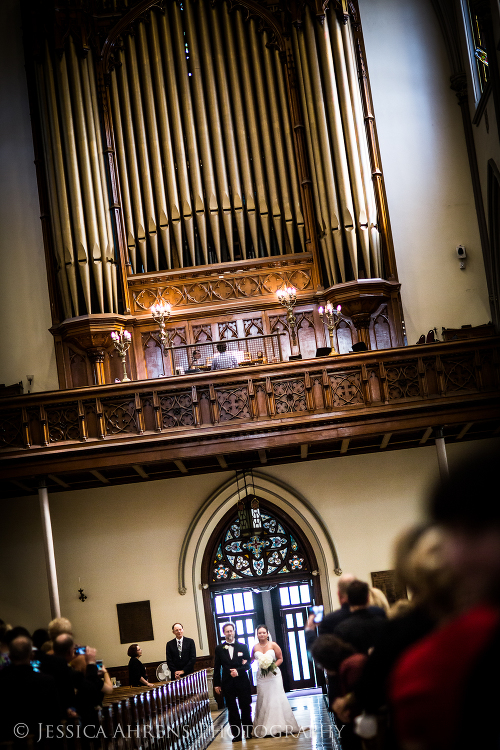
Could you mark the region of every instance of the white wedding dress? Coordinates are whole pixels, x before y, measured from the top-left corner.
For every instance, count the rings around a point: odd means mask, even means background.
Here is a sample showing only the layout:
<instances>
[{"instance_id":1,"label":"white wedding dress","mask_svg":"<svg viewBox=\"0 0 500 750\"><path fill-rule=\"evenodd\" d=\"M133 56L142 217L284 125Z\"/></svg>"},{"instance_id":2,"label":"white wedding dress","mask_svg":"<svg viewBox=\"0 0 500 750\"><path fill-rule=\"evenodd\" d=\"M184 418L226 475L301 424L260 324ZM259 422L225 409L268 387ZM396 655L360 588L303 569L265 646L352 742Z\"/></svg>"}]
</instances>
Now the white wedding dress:
<instances>
[{"instance_id":1,"label":"white wedding dress","mask_svg":"<svg viewBox=\"0 0 500 750\"><path fill-rule=\"evenodd\" d=\"M255 737L263 737L267 735L277 736L281 733L288 734L296 734L301 730L293 714L292 709L284 691L281 671L278 667L275 674L270 673L265 676L261 675L260 668L257 674L257 698L253 724L253 733ZM274 649L271 649L275 658Z\"/></svg>"}]
</instances>

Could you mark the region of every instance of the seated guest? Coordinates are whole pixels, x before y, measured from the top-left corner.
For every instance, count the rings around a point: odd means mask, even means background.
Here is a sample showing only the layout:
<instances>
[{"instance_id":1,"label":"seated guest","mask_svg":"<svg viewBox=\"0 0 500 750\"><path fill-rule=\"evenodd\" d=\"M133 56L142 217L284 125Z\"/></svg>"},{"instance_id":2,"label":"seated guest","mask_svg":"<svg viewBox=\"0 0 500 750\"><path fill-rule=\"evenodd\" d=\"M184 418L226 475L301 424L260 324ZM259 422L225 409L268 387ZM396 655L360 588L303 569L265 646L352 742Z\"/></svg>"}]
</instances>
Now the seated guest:
<instances>
[{"instance_id":1,"label":"seated guest","mask_svg":"<svg viewBox=\"0 0 500 750\"><path fill-rule=\"evenodd\" d=\"M132 644L128 649L127 654L130 658L128 667L129 671L129 682L130 686L140 687L144 686L149 687L154 687L154 685L148 682L147 678L146 669L139 658L142 654L142 648L137 644Z\"/></svg>"},{"instance_id":2,"label":"seated guest","mask_svg":"<svg viewBox=\"0 0 500 750\"><path fill-rule=\"evenodd\" d=\"M227 347L226 343L221 342L216 345L218 353L214 357L211 364L211 370L229 369L238 368L238 360L235 354L227 352Z\"/></svg>"},{"instance_id":3,"label":"seated guest","mask_svg":"<svg viewBox=\"0 0 500 750\"><path fill-rule=\"evenodd\" d=\"M202 371L200 367L201 364L200 353L198 350L193 351L190 365L186 372L191 373L196 372L200 372Z\"/></svg>"},{"instance_id":4,"label":"seated guest","mask_svg":"<svg viewBox=\"0 0 500 750\"><path fill-rule=\"evenodd\" d=\"M347 598L351 615L339 623L335 629L335 635L353 646L356 652L366 654L374 645L384 626L386 619L385 611L381 610L382 615L369 609L369 587L367 583L355 580L347 587Z\"/></svg>"},{"instance_id":5,"label":"seated guest","mask_svg":"<svg viewBox=\"0 0 500 750\"><path fill-rule=\"evenodd\" d=\"M196 659L196 649L194 640L183 636L183 627L181 623L174 623L172 630L175 638L166 643L166 660L173 679L179 679L177 678L193 673Z\"/></svg>"},{"instance_id":6,"label":"seated guest","mask_svg":"<svg viewBox=\"0 0 500 750\"><path fill-rule=\"evenodd\" d=\"M26 735L18 738L14 731L16 725L27 729L26 733L33 736L35 743L48 725L52 727L58 724L61 714L58 695L54 679L47 675L35 672L31 665L33 644L30 638L20 635L10 641L9 652L10 664L0 671L0 742L24 744Z\"/></svg>"}]
</instances>

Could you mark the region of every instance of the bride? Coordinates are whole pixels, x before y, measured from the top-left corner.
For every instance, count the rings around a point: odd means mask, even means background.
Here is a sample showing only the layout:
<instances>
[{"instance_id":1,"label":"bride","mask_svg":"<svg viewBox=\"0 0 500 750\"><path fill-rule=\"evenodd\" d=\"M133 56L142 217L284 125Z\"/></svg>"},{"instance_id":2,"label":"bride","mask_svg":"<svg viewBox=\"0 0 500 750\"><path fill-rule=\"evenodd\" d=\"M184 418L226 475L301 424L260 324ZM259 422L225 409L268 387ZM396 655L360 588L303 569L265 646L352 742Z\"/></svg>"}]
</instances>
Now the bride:
<instances>
[{"instance_id":1,"label":"bride","mask_svg":"<svg viewBox=\"0 0 500 750\"><path fill-rule=\"evenodd\" d=\"M265 625L259 625L256 632L257 642L252 649L251 660L259 662L259 669L257 675L257 699L253 725L253 733L255 737L263 737L268 735L277 736L281 734L299 733L300 729L284 691L282 677L279 667L283 661L282 651L278 645L271 640L269 632Z\"/></svg>"}]
</instances>

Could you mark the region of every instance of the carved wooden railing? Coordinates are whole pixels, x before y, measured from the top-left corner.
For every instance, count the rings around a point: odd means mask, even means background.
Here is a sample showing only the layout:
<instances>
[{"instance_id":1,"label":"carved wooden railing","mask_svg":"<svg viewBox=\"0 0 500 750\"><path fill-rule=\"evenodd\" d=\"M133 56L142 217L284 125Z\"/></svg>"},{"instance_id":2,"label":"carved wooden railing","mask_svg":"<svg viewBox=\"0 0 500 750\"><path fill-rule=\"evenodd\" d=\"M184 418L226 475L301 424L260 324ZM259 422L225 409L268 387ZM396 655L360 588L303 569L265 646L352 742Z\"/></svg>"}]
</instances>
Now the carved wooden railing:
<instances>
[{"instance_id":1,"label":"carved wooden railing","mask_svg":"<svg viewBox=\"0 0 500 750\"><path fill-rule=\"evenodd\" d=\"M191 748L202 750L213 740L214 732L210 711L207 676L205 669L175 681L158 685L153 688L133 688L117 689L112 695L105 699L105 705L99 712L100 730L96 747L116 747L117 740L125 750L145 746L152 750L185 750Z\"/></svg>"},{"instance_id":2,"label":"carved wooden railing","mask_svg":"<svg viewBox=\"0 0 500 750\"><path fill-rule=\"evenodd\" d=\"M376 429L383 431L385 421L401 420L401 427L416 420L430 425L449 420L474 419L474 410L482 410L482 418L498 416L500 385L499 355L500 338L485 339L433 344L221 371L63 391L20 396L0 404L0 476L15 476L14 466L29 463L34 473L43 472L43 462L56 461L59 470L65 470L64 461L89 454L89 449L98 447L101 465L111 465L120 451L134 451L135 461L155 460L154 451L161 448L163 457L180 458L198 454L202 443L205 453L218 454L217 441L224 441L224 450L236 451L240 448L233 437L262 439L273 434L285 440L293 440L291 429L308 429L310 440L326 438L326 432L342 425L346 436Z\"/></svg>"}]
</instances>

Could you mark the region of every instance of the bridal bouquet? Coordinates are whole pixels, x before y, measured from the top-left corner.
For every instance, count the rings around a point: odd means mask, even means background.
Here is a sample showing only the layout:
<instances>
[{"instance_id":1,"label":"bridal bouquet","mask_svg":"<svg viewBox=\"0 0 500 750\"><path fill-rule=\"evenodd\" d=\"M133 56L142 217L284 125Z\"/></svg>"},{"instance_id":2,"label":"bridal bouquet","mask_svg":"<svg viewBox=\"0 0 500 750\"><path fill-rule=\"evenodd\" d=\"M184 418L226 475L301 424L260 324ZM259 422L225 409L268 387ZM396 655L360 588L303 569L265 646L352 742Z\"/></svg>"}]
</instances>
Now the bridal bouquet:
<instances>
[{"instance_id":1,"label":"bridal bouquet","mask_svg":"<svg viewBox=\"0 0 500 750\"><path fill-rule=\"evenodd\" d=\"M267 676L269 673L276 674L277 667L275 658L274 653L270 651L265 654L256 650L255 655L257 659L262 676Z\"/></svg>"}]
</instances>

